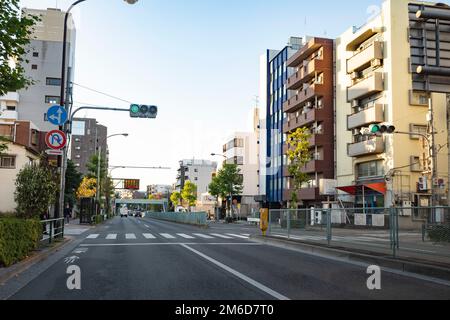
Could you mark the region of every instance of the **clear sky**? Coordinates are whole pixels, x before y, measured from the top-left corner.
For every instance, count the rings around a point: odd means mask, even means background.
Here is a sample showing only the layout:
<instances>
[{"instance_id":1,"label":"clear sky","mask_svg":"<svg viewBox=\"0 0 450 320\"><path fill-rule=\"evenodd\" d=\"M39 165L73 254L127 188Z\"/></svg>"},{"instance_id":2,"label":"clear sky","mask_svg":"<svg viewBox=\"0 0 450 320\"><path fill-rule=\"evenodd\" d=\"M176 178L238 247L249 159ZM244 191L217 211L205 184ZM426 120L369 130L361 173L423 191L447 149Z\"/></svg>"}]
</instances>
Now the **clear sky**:
<instances>
[{"instance_id":1,"label":"clear sky","mask_svg":"<svg viewBox=\"0 0 450 320\"><path fill-rule=\"evenodd\" d=\"M186 158L211 159L211 152L221 152L225 138L234 131L251 131L250 113L255 104L259 80L259 57L267 49L282 49L290 36L312 36L335 37L354 25L359 26L369 19L382 0L318 0L314 1L290 0L140 0L134 5L128 5L122 0L88 0L73 10L77 30L75 82L82 85L137 103L159 105L159 114L156 120L130 119L127 113L82 112L81 116L93 117L109 128L109 134L125 132L131 134L129 138L116 137L109 140L111 165L156 166L170 166L171 171L147 171L120 169L113 171L114 178L140 178L142 191L149 184L171 184L175 181L178 161ZM104 106L128 107L127 103L108 98L76 87L74 99L78 105L85 103ZM21 0L22 6L41 9L56 6L65 11L74 0Z\"/></svg>"}]
</instances>

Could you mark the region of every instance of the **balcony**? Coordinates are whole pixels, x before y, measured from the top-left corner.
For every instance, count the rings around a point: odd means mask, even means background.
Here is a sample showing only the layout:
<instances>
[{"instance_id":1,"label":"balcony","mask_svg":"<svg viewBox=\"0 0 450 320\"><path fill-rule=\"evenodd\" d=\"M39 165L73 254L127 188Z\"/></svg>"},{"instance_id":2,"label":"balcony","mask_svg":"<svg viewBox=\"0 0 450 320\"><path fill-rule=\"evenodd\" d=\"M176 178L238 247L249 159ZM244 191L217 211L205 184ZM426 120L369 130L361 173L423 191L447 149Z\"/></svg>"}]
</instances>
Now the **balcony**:
<instances>
[{"instance_id":1,"label":"balcony","mask_svg":"<svg viewBox=\"0 0 450 320\"><path fill-rule=\"evenodd\" d=\"M324 161L320 160L313 160L307 163L302 171L305 173L309 173L322 172L324 171Z\"/></svg>"},{"instance_id":2,"label":"balcony","mask_svg":"<svg viewBox=\"0 0 450 320\"><path fill-rule=\"evenodd\" d=\"M310 61L304 61L304 65L299 67L297 72L292 76L288 79L286 84L288 90L298 90L303 84L308 82L314 78L316 73L323 71L324 67L324 60L320 59L314 59Z\"/></svg>"},{"instance_id":3,"label":"balcony","mask_svg":"<svg viewBox=\"0 0 450 320\"><path fill-rule=\"evenodd\" d=\"M383 153L385 150L385 146L383 138L379 137L375 137L377 138L372 138L369 140L357 143L349 144L348 145L348 156L351 157L356 157Z\"/></svg>"},{"instance_id":4,"label":"balcony","mask_svg":"<svg viewBox=\"0 0 450 320\"><path fill-rule=\"evenodd\" d=\"M375 72L368 77L358 82L352 86L347 88L347 101L351 101L357 99L361 99L373 94L381 92L384 90L383 79L383 73L379 72Z\"/></svg>"},{"instance_id":5,"label":"balcony","mask_svg":"<svg viewBox=\"0 0 450 320\"><path fill-rule=\"evenodd\" d=\"M376 59L383 60L383 54L382 43L379 41L375 41L367 47L354 55L354 56L347 60L347 73L357 72L366 68L370 66L372 61Z\"/></svg>"},{"instance_id":6,"label":"balcony","mask_svg":"<svg viewBox=\"0 0 450 320\"><path fill-rule=\"evenodd\" d=\"M318 146L322 146L326 144L327 142L330 143L331 143L331 141L327 141L327 137L323 134L313 134L309 140L309 143L310 147Z\"/></svg>"},{"instance_id":7,"label":"balcony","mask_svg":"<svg viewBox=\"0 0 450 320\"><path fill-rule=\"evenodd\" d=\"M16 111L2 110L4 111L0 111L0 119L11 120L18 120L18 112Z\"/></svg>"},{"instance_id":8,"label":"balcony","mask_svg":"<svg viewBox=\"0 0 450 320\"><path fill-rule=\"evenodd\" d=\"M6 95L2 96L0 96L0 101L6 101L15 102L17 104L20 102L20 98L19 93L15 92L8 92Z\"/></svg>"},{"instance_id":9,"label":"balcony","mask_svg":"<svg viewBox=\"0 0 450 320\"><path fill-rule=\"evenodd\" d=\"M321 198L319 190L319 188L303 188L305 189L301 189L297 194L298 200L320 200ZM283 200L286 201L290 201L292 198L292 193L295 191L292 189L285 189L283 192Z\"/></svg>"},{"instance_id":10,"label":"balcony","mask_svg":"<svg viewBox=\"0 0 450 320\"><path fill-rule=\"evenodd\" d=\"M366 109L351 115L347 116L347 126L348 130L358 128L372 124L384 122L384 109L382 104L375 104L375 105Z\"/></svg>"},{"instance_id":11,"label":"balcony","mask_svg":"<svg viewBox=\"0 0 450 320\"><path fill-rule=\"evenodd\" d=\"M284 133L287 133L292 131L296 129L307 125L312 123L316 121L320 112L320 111L314 108L304 113L302 113L298 118L294 118L291 120L286 122L283 127Z\"/></svg>"},{"instance_id":12,"label":"balcony","mask_svg":"<svg viewBox=\"0 0 450 320\"><path fill-rule=\"evenodd\" d=\"M292 97L284 103L283 107L283 111L287 113L292 113L297 111L302 108L305 103L313 98L317 97L321 97L325 95L325 86L322 84L313 84L305 89L300 91L296 95Z\"/></svg>"}]
</instances>

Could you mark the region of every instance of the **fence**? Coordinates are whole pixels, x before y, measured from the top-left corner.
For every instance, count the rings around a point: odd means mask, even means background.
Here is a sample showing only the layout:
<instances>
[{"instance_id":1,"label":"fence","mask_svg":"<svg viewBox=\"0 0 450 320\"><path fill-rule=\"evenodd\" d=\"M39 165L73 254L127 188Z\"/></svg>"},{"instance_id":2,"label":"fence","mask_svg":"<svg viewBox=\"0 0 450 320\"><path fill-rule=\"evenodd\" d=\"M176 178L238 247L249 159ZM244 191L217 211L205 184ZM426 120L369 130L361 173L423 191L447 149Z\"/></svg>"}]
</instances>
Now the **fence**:
<instances>
[{"instance_id":1,"label":"fence","mask_svg":"<svg viewBox=\"0 0 450 320\"><path fill-rule=\"evenodd\" d=\"M346 208L278 210L270 210L268 235L291 239L309 243L355 249L367 252L375 252L385 255L416 257L428 255L439 260L450 262L450 207L429 207L425 208Z\"/></svg>"},{"instance_id":2,"label":"fence","mask_svg":"<svg viewBox=\"0 0 450 320\"><path fill-rule=\"evenodd\" d=\"M61 218L57 219L53 219L40 221L43 227L42 236L41 242L45 242L52 243L55 239L60 238L64 238L64 226L65 220L64 218Z\"/></svg>"},{"instance_id":3,"label":"fence","mask_svg":"<svg viewBox=\"0 0 450 320\"><path fill-rule=\"evenodd\" d=\"M192 213L186 213L164 212L146 212L146 217L173 222L195 225L200 226L207 226L207 216L208 216L206 212Z\"/></svg>"}]
</instances>

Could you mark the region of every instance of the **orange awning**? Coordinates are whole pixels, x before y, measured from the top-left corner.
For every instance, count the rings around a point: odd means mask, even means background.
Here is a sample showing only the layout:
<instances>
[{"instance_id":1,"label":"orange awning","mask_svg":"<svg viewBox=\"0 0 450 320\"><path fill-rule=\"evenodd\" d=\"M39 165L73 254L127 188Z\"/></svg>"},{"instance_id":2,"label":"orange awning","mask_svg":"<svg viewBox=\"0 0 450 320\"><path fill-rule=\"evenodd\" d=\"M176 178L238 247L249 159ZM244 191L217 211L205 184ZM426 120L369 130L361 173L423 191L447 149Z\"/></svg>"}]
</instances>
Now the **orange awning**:
<instances>
[{"instance_id":1,"label":"orange awning","mask_svg":"<svg viewBox=\"0 0 450 320\"><path fill-rule=\"evenodd\" d=\"M357 195L358 193L362 193L362 188L364 187L373 190L382 194L385 195L387 190L386 185L386 183L382 182L378 183L374 183L359 185L352 186L338 187L337 189L342 191L351 195Z\"/></svg>"},{"instance_id":2,"label":"orange awning","mask_svg":"<svg viewBox=\"0 0 450 320\"><path fill-rule=\"evenodd\" d=\"M382 194L385 195L387 191L386 184L387 183L371 183L373 184L369 184L365 185L365 186Z\"/></svg>"}]
</instances>

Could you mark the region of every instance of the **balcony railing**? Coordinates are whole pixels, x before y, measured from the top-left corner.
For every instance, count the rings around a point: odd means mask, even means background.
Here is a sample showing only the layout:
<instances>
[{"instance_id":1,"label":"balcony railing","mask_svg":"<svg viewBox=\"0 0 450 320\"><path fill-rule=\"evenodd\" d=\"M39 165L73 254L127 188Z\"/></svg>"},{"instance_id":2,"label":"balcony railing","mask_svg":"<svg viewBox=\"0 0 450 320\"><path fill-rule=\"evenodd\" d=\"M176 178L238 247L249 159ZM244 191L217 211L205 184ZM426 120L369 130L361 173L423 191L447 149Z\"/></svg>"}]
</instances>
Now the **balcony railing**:
<instances>
[{"instance_id":1,"label":"balcony railing","mask_svg":"<svg viewBox=\"0 0 450 320\"><path fill-rule=\"evenodd\" d=\"M288 90L298 90L303 84L308 82L314 78L316 74L316 72L319 73L323 70L323 60L315 58L314 60L304 62L304 65L299 67L297 72L288 79L286 84Z\"/></svg>"},{"instance_id":2,"label":"balcony railing","mask_svg":"<svg viewBox=\"0 0 450 320\"><path fill-rule=\"evenodd\" d=\"M379 41L375 41L365 49L355 54L354 56L347 60L347 73L350 73L362 70L371 65L371 62L377 59L383 59L383 54L382 43Z\"/></svg>"},{"instance_id":3,"label":"balcony railing","mask_svg":"<svg viewBox=\"0 0 450 320\"><path fill-rule=\"evenodd\" d=\"M0 119L17 120L18 120L18 112L16 111L5 110L1 111L0 109Z\"/></svg>"},{"instance_id":4,"label":"balcony railing","mask_svg":"<svg viewBox=\"0 0 450 320\"><path fill-rule=\"evenodd\" d=\"M384 108L382 104L375 104L375 105L366 109L356 113L348 116L347 121L347 127L349 130L372 124L384 122Z\"/></svg>"},{"instance_id":5,"label":"balcony railing","mask_svg":"<svg viewBox=\"0 0 450 320\"><path fill-rule=\"evenodd\" d=\"M382 137L376 137L370 139L366 141L350 144L348 144L348 156L351 157L356 157L374 154L379 154L384 152L385 150L385 146L384 141Z\"/></svg>"},{"instance_id":6,"label":"balcony railing","mask_svg":"<svg viewBox=\"0 0 450 320\"><path fill-rule=\"evenodd\" d=\"M19 93L15 92L8 92L6 95L0 96L0 100L3 101L9 101L17 103L21 102L20 101L20 97Z\"/></svg>"},{"instance_id":7,"label":"balcony railing","mask_svg":"<svg viewBox=\"0 0 450 320\"><path fill-rule=\"evenodd\" d=\"M309 101L316 97L322 97L325 93L325 89L323 84L314 84L302 90L285 102L284 107L283 105L284 112L290 113L298 111L302 107Z\"/></svg>"},{"instance_id":8,"label":"balcony railing","mask_svg":"<svg viewBox=\"0 0 450 320\"><path fill-rule=\"evenodd\" d=\"M347 89L347 100L350 101L357 99L361 99L370 95L380 92L384 91L383 78L383 74L380 72L374 72L373 74L355 84Z\"/></svg>"},{"instance_id":9,"label":"balcony railing","mask_svg":"<svg viewBox=\"0 0 450 320\"><path fill-rule=\"evenodd\" d=\"M317 120L318 112L320 110L318 110L314 108L306 112L301 114L297 117L292 119L286 123L285 124L283 128L285 133L292 131L296 129L307 125L316 121Z\"/></svg>"}]
</instances>

